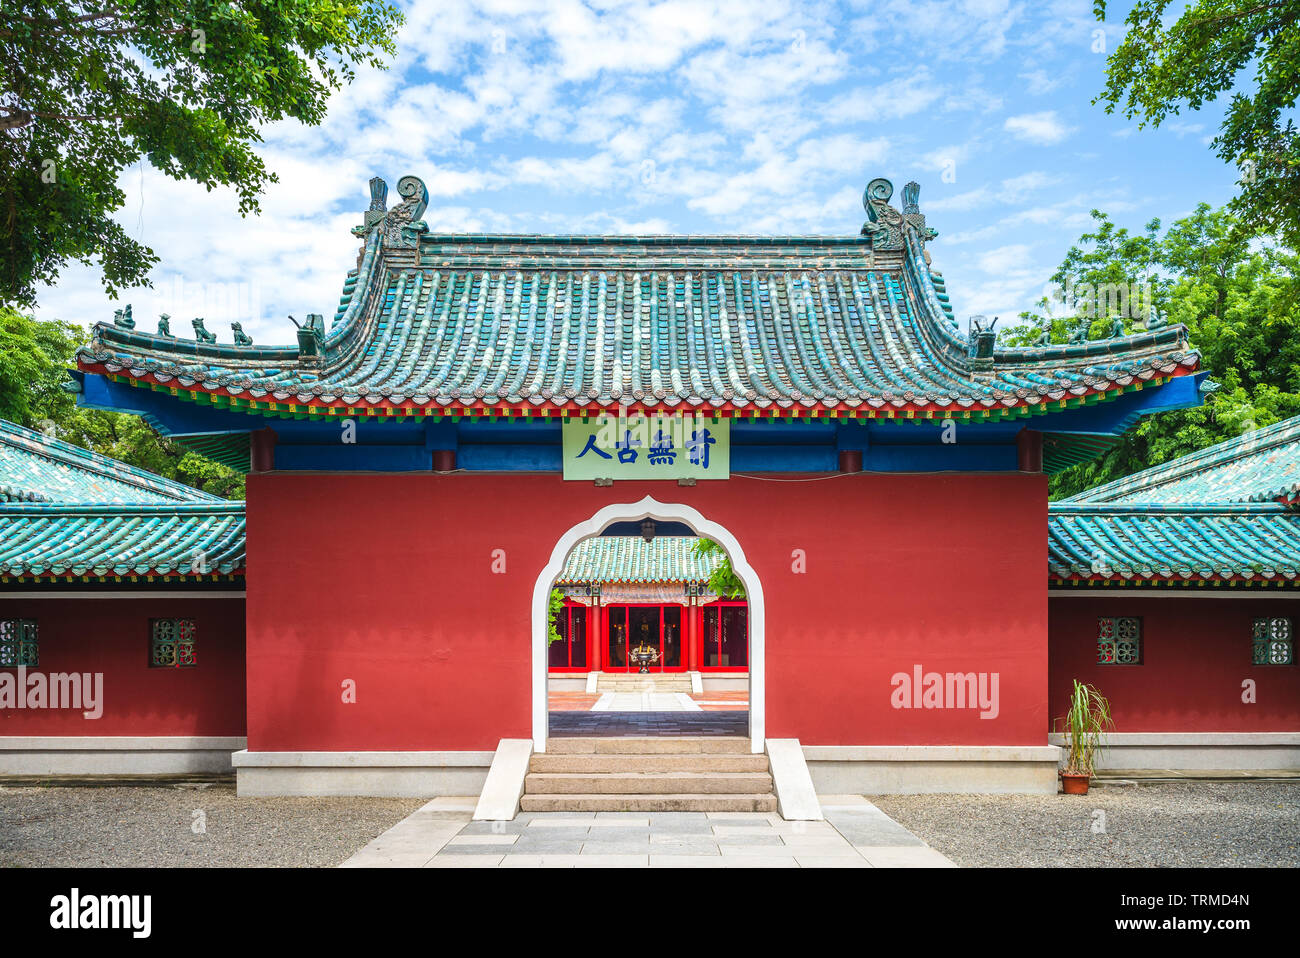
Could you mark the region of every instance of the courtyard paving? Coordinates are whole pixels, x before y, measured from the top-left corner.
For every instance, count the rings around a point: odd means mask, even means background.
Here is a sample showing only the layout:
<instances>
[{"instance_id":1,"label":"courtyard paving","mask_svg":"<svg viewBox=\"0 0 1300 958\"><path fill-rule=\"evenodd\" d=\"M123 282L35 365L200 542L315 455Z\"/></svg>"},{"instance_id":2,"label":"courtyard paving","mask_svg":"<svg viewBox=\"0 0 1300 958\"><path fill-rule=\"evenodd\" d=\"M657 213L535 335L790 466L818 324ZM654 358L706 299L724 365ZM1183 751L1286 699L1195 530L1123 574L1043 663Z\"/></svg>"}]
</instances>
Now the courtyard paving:
<instances>
[{"instance_id":1,"label":"courtyard paving","mask_svg":"<svg viewBox=\"0 0 1300 958\"><path fill-rule=\"evenodd\" d=\"M427 845L407 846L409 865L459 866L531 865L529 844L581 838L576 859L559 858L557 864L596 864L620 836L609 828L633 829L638 863L644 831L646 864L661 864L664 855L709 861L682 867L730 867L769 864L786 867L817 859L835 859L843 867L861 867L843 844L877 868L899 857L942 856L960 866L1195 866L1300 867L1300 782L1184 782L1096 786L1088 795L944 795L872 796L869 809L864 798L821 796L828 822L800 827L767 815L626 816L620 823L608 815L534 814L498 827L470 824L473 799L239 798L230 784L41 787L0 785L0 867L333 866L387 848L392 859L403 831L425 831ZM498 845L488 853L442 852L457 837L456 847ZM698 841L707 855L677 854ZM749 829L754 841L741 842L735 828Z\"/></svg>"},{"instance_id":2,"label":"courtyard paving","mask_svg":"<svg viewBox=\"0 0 1300 958\"><path fill-rule=\"evenodd\" d=\"M748 711L692 711L679 709L665 710L562 712L549 712L549 730L551 735L564 737L621 736L748 736Z\"/></svg>"},{"instance_id":3,"label":"courtyard paving","mask_svg":"<svg viewBox=\"0 0 1300 958\"><path fill-rule=\"evenodd\" d=\"M591 693L579 691L550 691L548 697L548 707L551 712L568 711L652 711L657 710L680 711L748 711L748 690L707 690L699 693L613 692Z\"/></svg>"},{"instance_id":4,"label":"courtyard paving","mask_svg":"<svg viewBox=\"0 0 1300 958\"><path fill-rule=\"evenodd\" d=\"M436 799L383 834L345 862L342 867L422 867L445 868L575 867L790 868L953 867L951 862L860 796L827 797L824 822L787 822L774 813L698 812L660 812L521 813L511 822L469 822L473 800Z\"/></svg>"}]
</instances>

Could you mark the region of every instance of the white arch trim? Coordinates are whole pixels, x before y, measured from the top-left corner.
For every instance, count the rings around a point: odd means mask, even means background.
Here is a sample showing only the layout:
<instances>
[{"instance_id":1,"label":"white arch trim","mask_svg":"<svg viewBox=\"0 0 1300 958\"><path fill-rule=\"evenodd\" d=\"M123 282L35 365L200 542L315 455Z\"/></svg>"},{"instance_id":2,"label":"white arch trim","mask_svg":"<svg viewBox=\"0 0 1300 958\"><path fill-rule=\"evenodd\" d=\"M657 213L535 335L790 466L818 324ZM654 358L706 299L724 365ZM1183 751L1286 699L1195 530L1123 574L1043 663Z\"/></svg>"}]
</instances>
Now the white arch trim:
<instances>
[{"instance_id":1,"label":"white arch trim","mask_svg":"<svg viewBox=\"0 0 1300 958\"><path fill-rule=\"evenodd\" d=\"M749 645L749 720L752 753L763 753L765 730L765 602L761 583L754 569L749 565L741 545L726 528L705 518L696 509L683 504L659 502L649 495L636 503L612 504L601 508L592 518L574 525L562 535L554 548L549 561L536 580L532 602L532 648L533 654L532 725L534 750L545 752L548 733L548 665L547 614L550 590L564 567L569 552L582 540L597 535L614 522L641 520L648 517L657 520L683 522L698 535L712 539L723 546L731 560L733 570L745 587L748 606Z\"/></svg>"}]
</instances>

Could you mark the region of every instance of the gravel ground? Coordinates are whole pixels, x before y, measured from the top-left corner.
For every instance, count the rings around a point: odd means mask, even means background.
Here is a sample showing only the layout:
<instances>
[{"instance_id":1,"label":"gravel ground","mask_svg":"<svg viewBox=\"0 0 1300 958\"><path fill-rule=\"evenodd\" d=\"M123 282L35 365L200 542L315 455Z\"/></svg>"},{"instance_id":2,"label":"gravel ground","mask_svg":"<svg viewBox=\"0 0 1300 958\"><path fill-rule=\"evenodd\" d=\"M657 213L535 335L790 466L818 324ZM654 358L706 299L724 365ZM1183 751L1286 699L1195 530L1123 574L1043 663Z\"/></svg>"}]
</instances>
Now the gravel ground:
<instances>
[{"instance_id":1,"label":"gravel ground","mask_svg":"<svg viewBox=\"0 0 1300 958\"><path fill-rule=\"evenodd\" d=\"M0 867L331 866L339 864L372 839L424 804L425 799L321 798L237 798L232 785L214 785L202 787L0 787ZM205 832L193 831L200 810Z\"/></svg>"},{"instance_id":2,"label":"gravel ground","mask_svg":"<svg viewBox=\"0 0 1300 958\"><path fill-rule=\"evenodd\" d=\"M868 796L876 806L961 866L1132 866L1136 867L1233 866L1300 867L1300 783L1262 783L1228 782L1094 786L1087 796L1043 795L950 795ZM1094 832L1094 823L1104 824L1104 832Z\"/></svg>"}]
</instances>

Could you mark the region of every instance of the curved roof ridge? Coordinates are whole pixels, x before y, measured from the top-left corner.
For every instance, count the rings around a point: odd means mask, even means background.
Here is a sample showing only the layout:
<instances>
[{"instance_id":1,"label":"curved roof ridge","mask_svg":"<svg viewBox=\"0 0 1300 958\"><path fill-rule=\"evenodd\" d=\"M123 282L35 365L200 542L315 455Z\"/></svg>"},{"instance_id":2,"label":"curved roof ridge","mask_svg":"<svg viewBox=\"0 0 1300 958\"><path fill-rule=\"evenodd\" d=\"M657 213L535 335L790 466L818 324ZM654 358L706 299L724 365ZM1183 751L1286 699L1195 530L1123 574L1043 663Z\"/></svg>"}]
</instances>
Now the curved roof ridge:
<instances>
[{"instance_id":1,"label":"curved roof ridge","mask_svg":"<svg viewBox=\"0 0 1300 958\"><path fill-rule=\"evenodd\" d=\"M227 502L221 498L15 423L0 420L0 502L7 500L54 503Z\"/></svg>"},{"instance_id":2,"label":"curved roof ridge","mask_svg":"<svg viewBox=\"0 0 1300 958\"><path fill-rule=\"evenodd\" d=\"M996 352L990 330L965 336L957 329L941 274L930 268L925 244L936 235L918 209L919 185L907 184L902 212L889 204L893 184L874 179L864 200L869 220L858 235L823 236L435 233L420 219L427 193L413 176L398 182L406 201L388 210L384 181L372 180L372 205L354 234L365 240L355 269L348 272L328 331L321 312L298 330L298 347L195 343L100 323L77 359L82 370L147 388L159 383L221 406L237 396L241 410L261 414L340 415L590 415L606 408L739 415L995 419L1117 397L1126 390L1195 372L1200 360L1181 327L1082 344Z\"/></svg>"},{"instance_id":3,"label":"curved roof ridge","mask_svg":"<svg viewBox=\"0 0 1300 958\"><path fill-rule=\"evenodd\" d=\"M693 546L699 539L694 536L657 536L648 542L637 536L595 536L577 543L567 557L564 569L556 580L557 585L595 582L608 583L703 582L725 561L723 554L697 555Z\"/></svg>"},{"instance_id":4,"label":"curved roof ridge","mask_svg":"<svg viewBox=\"0 0 1300 958\"><path fill-rule=\"evenodd\" d=\"M1185 501L1228 502L1262 501L1292 498L1300 491L1300 415L1216 444L1066 498L1060 503L1096 503L1178 501L1189 495Z\"/></svg>"}]
</instances>

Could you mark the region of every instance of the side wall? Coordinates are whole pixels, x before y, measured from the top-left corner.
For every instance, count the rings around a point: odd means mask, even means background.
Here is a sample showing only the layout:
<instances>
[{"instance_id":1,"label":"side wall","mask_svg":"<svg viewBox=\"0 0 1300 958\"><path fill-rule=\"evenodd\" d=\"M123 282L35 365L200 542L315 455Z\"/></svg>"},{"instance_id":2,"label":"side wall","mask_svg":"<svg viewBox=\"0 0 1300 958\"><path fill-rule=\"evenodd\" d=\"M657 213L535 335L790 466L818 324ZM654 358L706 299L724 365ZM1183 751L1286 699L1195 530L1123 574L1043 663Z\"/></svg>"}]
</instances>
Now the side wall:
<instances>
[{"instance_id":1,"label":"side wall","mask_svg":"<svg viewBox=\"0 0 1300 958\"><path fill-rule=\"evenodd\" d=\"M688 504L734 533L763 582L767 601L767 734L813 745L1044 745L1047 716L1047 609L1041 552L1046 530L1046 479L1029 475L839 475L812 483L740 478L683 488L669 483L621 482L607 489L545 475L324 475L273 473L248 477L248 711L250 752L330 750L481 750L494 748L500 738L530 738L530 603L533 586L560 535L607 504L636 502L645 496ZM997 674L997 715L982 719L974 708L894 708L891 676L922 671Z\"/></svg>"},{"instance_id":2,"label":"side wall","mask_svg":"<svg viewBox=\"0 0 1300 958\"><path fill-rule=\"evenodd\" d=\"M94 720L71 708L0 708L0 774L122 774L229 770L231 753L242 746L245 733L245 627L243 598L182 598L167 596L131 598L82 598L66 593L34 599L0 596L0 618L31 618L39 622L39 662L26 674L102 673L102 716ZM183 617L195 619L198 638L198 667L178 669L149 668L151 617Z\"/></svg>"},{"instance_id":3,"label":"side wall","mask_svg":"<svg viewBox=\"0 0 1300 958\"><path fill-rule=\"evenodd\" d=\"M1064 714L1074 678L1096 686L1111 700L1117 733L1101 765L1116 768L1300 768L1300 666L1259 667L1251 664L1251 629L1255 617L1286 616L1300 625L1300 601L1264 595L1211 597L1191 590L1163 596L1133 596L1120 592L1097 596L1052 596L1049 601L1051 716ZM1097 619L1108 616L1142 617L1142 664L1129 667L1096 664ZM1245 701L1248 681L1253 684L1254 701Z\"/></svg>"}]
</instances>

